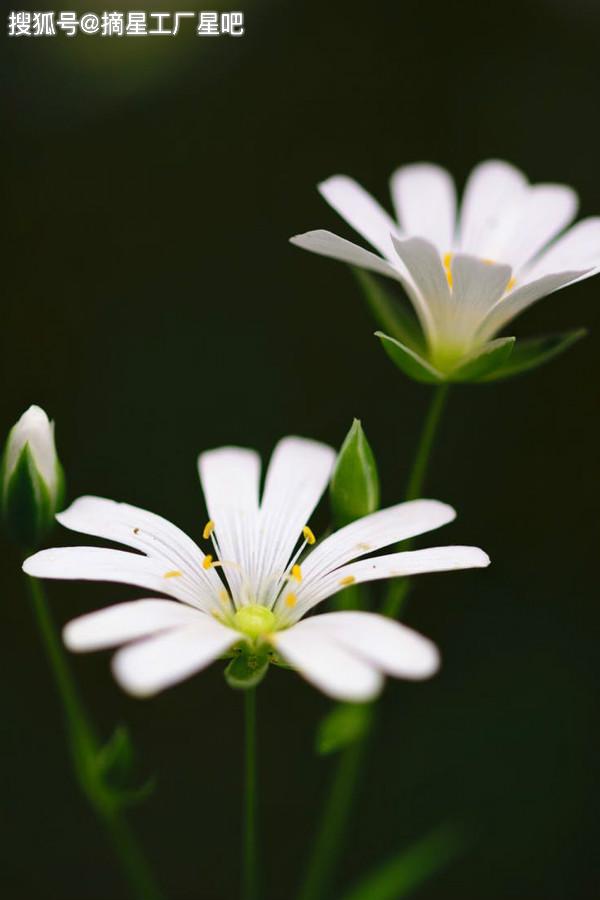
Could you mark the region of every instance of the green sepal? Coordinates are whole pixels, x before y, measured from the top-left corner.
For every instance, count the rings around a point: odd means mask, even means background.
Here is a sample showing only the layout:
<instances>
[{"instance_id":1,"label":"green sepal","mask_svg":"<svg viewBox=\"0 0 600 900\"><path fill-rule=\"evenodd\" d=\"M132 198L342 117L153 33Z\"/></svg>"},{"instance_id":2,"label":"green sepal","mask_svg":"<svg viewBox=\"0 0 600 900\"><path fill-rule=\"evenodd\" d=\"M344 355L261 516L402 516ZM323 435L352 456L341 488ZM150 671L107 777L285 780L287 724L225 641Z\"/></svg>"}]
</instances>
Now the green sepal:
<instances>
[{"instance_id":1,"label":"green sepal","mask_svg":"<svg viewBox=\"0 0 600 900\"><path fill-rule=\"evenodd\" d=\"M229 686L235 689L247 690L256 687L264 678L268 669L270 660L268 651L262 648L258 650L242 648L238 654L233 658L224 671L225 678Z\"/></svg>"},{"instance_id":2,"label":"green sepal","mask_svg":"<svg viewBox=\"0 0 600 900\"><path fill-rule=\"evenodd\" d=\"M435 368L419 353L397 339L380 331L374 333L381 341L385 351L393 362L399 368L409 377L418 382L428 384L440 384L447 380L446 376Z\"/></svg>"},{"instance_id":3,"label":"green sepal","mask_svg":"<svg viewBox=\"0 0 600 900\"><path fill-rule=\"evenodd\" d=\"M338 454L330 485L330 499L335 527L340 528L357 519L372 513L378 508L380 493L379 478L375 459L359 419L354 419Z\"/></svg>"},{"instance_id":4,"label":"green sepal","mask_svg":"<svg viewBox=\"0 0 600 900\"><path fill-rule=\"evenodd\" d=\"M53 523L55 509L52 503L46 483L39 473L29 446L26 443L9 478L6 477L6 465L4 460L2 470L2 480L1 489L3 522L9 537L25 549L38 549Z\"/></svg>"},{"instance_id":5,"label":"green sepal","mask_svg":"<svg viewBox=\"0 0 600 900\"><path fill-rule=\"evenodd\" d=\"M451 369L447 376L448 380L454 382L475 382L494 378L497 371L508 362L515 346L515 337L506 337L493 340L485 344L464 358L455 368Z\"/></svg>"},{"instance_id":6,"label":"green sepal","mask_svg":"<svg viewBox=\"0 0 600 900\"><path fill-rule=\"evenodd\" d=\"M142 802L155 790L156 780L154 776L139 786L132 786L134 759L133 745L128 731L125 726L118 726L109 739L96 753L95 762L100 778L103 789L112 802L119 807L130 807Z\"/></svg>"},{"instance_id":7,"label":"green sepal","mask_svg":"<svg viewBox=\"0 0 600 900\"><path fill-rule=\"evenodd\" d=\"M397 298L389 294L375 277L363 270L354 268L352 271L357 279L376 322L383 331L403 344L421 355L426 352L426 345L425 338L418 320L412 311L401 298Z\"/></svg>"},{"instance_id":8,"label":"green sepal","mask_svg":"<svg viewBox=\"0 0 600 900\"><path fill-rule=\"evenodd\" d=\"M328 755L342 750L361 739L367 732L371 724L373 713L373 708L371 704L338 703L321 721L316 734L316 752L320 755Z\"/></svg>"},{"instance_id":9,"label":"green sepal","mask_svg":"<svg viewBox=\"0 0 600 900\"><path fill-rule=\"evenodd\" d=\"M496 370L481 379L483 381L491 381L509 378L537 368L563 353L588 334L587 329L581 328L558 334L517 341L512 354L508 360Z\"/></svg>"}]
</instances>

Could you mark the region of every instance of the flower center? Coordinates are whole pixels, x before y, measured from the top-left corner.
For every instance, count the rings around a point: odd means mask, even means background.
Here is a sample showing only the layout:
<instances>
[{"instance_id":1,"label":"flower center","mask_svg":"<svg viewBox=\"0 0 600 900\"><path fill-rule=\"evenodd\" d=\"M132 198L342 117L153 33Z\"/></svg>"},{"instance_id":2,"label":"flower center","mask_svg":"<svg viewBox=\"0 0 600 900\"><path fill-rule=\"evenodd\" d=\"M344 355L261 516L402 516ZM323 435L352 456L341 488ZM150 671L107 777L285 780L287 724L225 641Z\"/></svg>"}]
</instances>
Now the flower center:
<instances>
[{"instance_id":1,"label":"flower center","mask_svg":"<svg viewBox=\"0 0 600 900\"><path fill-rule=\"evenodd\" d=\"M265 606L254 604L240 607L235 613L233 617L233 624L240 631L252 638L256 638L261 635L275 630L276 618L273 612Z\"/></svg>"}]
</instances>

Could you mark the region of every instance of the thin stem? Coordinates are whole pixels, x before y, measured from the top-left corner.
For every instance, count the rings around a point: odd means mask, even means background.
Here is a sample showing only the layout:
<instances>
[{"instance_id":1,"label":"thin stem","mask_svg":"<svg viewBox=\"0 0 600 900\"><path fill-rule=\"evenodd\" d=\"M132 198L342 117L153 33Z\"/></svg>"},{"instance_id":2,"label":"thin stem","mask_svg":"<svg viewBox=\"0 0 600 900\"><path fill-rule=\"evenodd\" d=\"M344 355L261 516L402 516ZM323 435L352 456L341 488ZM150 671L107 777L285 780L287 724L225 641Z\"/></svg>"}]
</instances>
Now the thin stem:
<instances>
[{"instance_id":1,"label":"thin stem","mask_svg":"<svg viewBox=\"0 0 600 900\"><path fill-rule=\"evenodd\" d=\"M256 705L256 687L244 691L245 746L244 757L245 782L244 811L243 864L243 900L258 900L257 812L257 728Z\"/></svg>"},{"instance_id":2,"label":"thin stem","mask_svg":"<svg viewBox=\"0 0 600 900\"><path fill-rule=\"evenodd\" d=\"M162 900L162 894L156 885L143 853L115 801L104 786L97 764L99 745L71 674L64 651L52 619L42 583L36 579L26 576L27 587L31 596L33 611L53 674L63 709L71 754L77 779L94 812L104 828L115 850L131 888L131 895L138 900Z\"/></svg>"},{"instance_id":3,"label":"thin stem","mask_svg":"<svg viewBox=\"0 0 600 900\"><path fill-rule=\"evenodd\" d=\"M319 829L316 835L310 861L298 900L319 900L331 897L331 886L334 873L343 848L347 822L357 789L360 771L366 748L366 738L362 738L341 752L323 812Z\"/></svg>"},{"instance_id":4,"label":"thin stem","mask_svg":"<svg viewBox=\"0 0 600 900\"><path fill-rule=\"evenodd\" d=\"M423 427L407 485L405 497L406 501L418 498L421 494L431 455L432 448L447 398L449 388L449 384L440 384L435 390Z\"/></svg>"},{"instance_id":5,"label":"thin stem","mask_svg":"<svg viewBox=\"0 0 600 900\"><path fill-rule=\"evenodd\" d=\"M406 501L417 499L421 495L431 457L434 440L436 436L446 402L449 388L449 384L441 384L436 388L423 426L416 453L410 473L405 496ZM388 587L381 609L382 614L392 618L398 618L408 597L411 585L411 579L406 577L393 580ZM407 550L411 548L413 541L406 541L398 549Z\"/></svg>"},{"instance_id":6,"label":"thin stem","mask_svg":"<svg viewBox=\"0 0 600 900\"><path fill-rule=\"evenodd\" d=\"M330 890L336 865L342 849L352 806L356 793L366 748L375 717L373 717L362 738L340 752L332 785L322 815L307 872L298 900L325 900L331 896ZM419 497L422 491L435 438L447 398L448 385L444 384L436 387L423 427L410 473L405 496L406 501ZM390 587L382 605L382 614L396 618L400 612L410 589L410 578L395 579ZM402 544L402 550L409 549L413 542L407 541Z\"/></svg>"}]
</instances>

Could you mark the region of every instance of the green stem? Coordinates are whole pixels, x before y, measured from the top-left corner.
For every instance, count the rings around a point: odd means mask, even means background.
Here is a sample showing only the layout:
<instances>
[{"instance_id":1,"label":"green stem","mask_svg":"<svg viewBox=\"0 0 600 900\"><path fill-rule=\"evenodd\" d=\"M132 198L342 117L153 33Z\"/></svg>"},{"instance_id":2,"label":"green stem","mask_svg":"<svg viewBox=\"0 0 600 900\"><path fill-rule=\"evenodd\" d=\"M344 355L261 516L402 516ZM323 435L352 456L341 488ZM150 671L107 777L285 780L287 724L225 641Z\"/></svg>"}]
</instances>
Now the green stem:
<instances>
[{"instance_id":1,"label":"green stem","mask_svg":"<svg viewBox=\"0 0 600 900\"><path fill-rule=\"evenodd\" d=\"M107 791L102 781L102 775L97 766L99 745L74 682L50 612L42 583L36 579L27 576L26 580L32 603L34 614L52 671L63 708L71 754L77 779L96 816L101 823L118 856L131 888L131 895L138 900L162 900L162 894L156 885L142 851L114 799Z\"/></svg>"},{"instance_id":2,"label":"green stem","mask_svg":"<svg viewBox=\"0 0 600 900\"><path fill-rule=\"evenodd\" d=\"M245 746L244 760L245 778L244 816L243 861L243 900L258 900L257 812L257 736L256 713L256 688L244 690Z\"/></svg>"},{"instance_id":3,"label":"green stem","mask_svg":"<svg viewBox=\"0 0 600 900\"><path fill-rule=\"evenodd\" d=\"M422 430L406 490L405 499L407 501L418 498L422 491L434 441L446 402L449 388L449 384L439 384L435 390Z\"/></svg>"},{"instance_id":4,"label":"green stem","mask_svg":"<svg viewBox=\"0 0 600 900\"><path fill-rule=\"evenodd\" d=\"M375 716L361 739L340 752L333 783L324 808L304 883L298 900L322 900L331 896L330 888L334 871L342 849L351 809L356 792L369 735L373 726ZM447 398L448 385L444 384L436 387L422 430L406 489L405 500L413 500L421 495L435 438ZM410 578L394 580L387 593L381 610L384 615L397 617L410 589ZM406 541L401 545L403 550L409 549L413 542Z\"/></svg>"},{"instance_id":5,"label":"green stem","mask_svg":"<svg viewBox=\"0 0 600 900\"><path fill-rule=\"evenodd\" d=\"M421 496L431 456L434 440L436 436L446 402L449 388L449 384L441 384L436 388L424 423L409 477L405 495L405 501L415 500ZM408 578L400 578L392 581L387 590L381 609L382 614L392 618L398 618L407 599L412 581ZM398 548L404 550L410 550L414 541L406 541Z\"/></svg>"},{"instance_id":6,"label":"green stem","mask_svg":"<svg viewBox=\"0 0 600 900\"><path fill-rule=\"evenodd\" d=\"M318 900L331 897L331 886L334 873L343 848L346 826L358 785L359 775L366 748L366 738L361 738L341 752L334 776L321 818L321 823L314 842L312 854L302 887L297 900Z\"/></svg>"}]
</instances>

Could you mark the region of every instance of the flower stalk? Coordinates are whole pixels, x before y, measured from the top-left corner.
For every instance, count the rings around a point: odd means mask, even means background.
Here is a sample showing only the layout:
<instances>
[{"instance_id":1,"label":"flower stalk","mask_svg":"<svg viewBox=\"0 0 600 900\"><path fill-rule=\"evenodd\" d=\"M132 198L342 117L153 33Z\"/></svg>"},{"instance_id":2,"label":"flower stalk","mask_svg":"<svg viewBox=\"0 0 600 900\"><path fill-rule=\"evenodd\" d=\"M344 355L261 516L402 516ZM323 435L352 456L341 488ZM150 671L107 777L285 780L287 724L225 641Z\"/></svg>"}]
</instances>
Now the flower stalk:
<instances>
[{"instance_id":1,"label":"flower stalk","mask_svg":"<svg viewBox=\"0 0 600 900\"><path fill-rule=\"evenodd\" d=\"M321 818L304 882L297 900L323 900L331 895L331 886L337 863L342 851L353 804L356 798L367 747L377 717L373 714L367 721L360 737L340 752L332 784ZM405 499L409 501L419 497L423 488L436 437L446 403L449 387L446 383L436 387L427 413L408 480ZM405 577L391 582L380 611L386 616L396 618L401 611L409 591L411 580ZM402 543L402 550L409 550L414 540Z\"/></svg>"},{"instance_id":2,"label":"flower stalk","mask_svg":"<svg viewBox=\"0 0 600 900\"><path fill-rule=\"evenodd\" d=\"M256 687L244 690L244 709L245 731L244 760L245 779L244 802L243 872L242 900L258 900L258 833L257 822L258 800L257 759L257 728L256 705Z\"/></svg>"},{"instance_id":3,"label":"flower stalk","mask_svg":"<svg viewBox=\"0 0 600 900\"><path fill-rule=\"evenodd\" d=\"M434 443L447 400L449 384L440 384L434 390L433 395L423 427L407 485L405 500L412 500L420 496L423 488L431 457ZM393 618L398 618L410 588L410 578L402 578L391 583L387 590L381 611L384 615ZM411 548L413 542L409 541L402 548L407 550Z\"/></svg>"},{"instance_id":4,"label":"flower stalk","mask_svg":"<svg viewBox=\"0 0 600 900\"><path fill-rule=\"evenodd\" d=\"M156 884L144 855L123 814L117 799L104 785L102 769L97 765L101 749L71 675L62 646L53 622L42 583L37 579L25 576L26 584L31 598L34 615L53 675L63 708L69 746L77 781L112 844L131 889L131 896L137 900L162 900L163 896Z\"/></svg>"}]
</instances>

